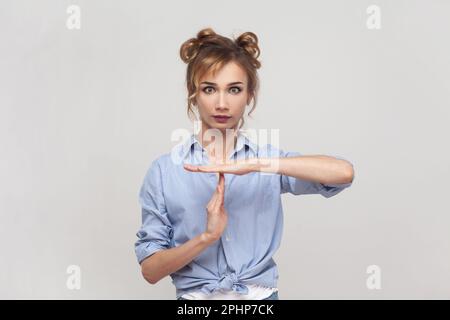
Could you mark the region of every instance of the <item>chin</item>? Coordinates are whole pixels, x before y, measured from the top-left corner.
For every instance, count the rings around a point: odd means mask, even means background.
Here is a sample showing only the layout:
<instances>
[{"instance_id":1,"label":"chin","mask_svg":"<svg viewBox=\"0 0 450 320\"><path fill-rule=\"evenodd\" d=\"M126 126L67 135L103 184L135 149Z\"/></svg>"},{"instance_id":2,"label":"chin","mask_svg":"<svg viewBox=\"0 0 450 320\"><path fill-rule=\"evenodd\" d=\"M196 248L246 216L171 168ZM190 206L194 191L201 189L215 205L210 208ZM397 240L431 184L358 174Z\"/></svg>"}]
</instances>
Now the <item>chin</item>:
<instances>
[{"instance_id":1,"label":"chin","mask_svg":"<svg viewBox=\"0 0 450 320\"><path fill-rule=\"evenodd\" d=\"M229 124L226 123L222 124L214 124L214 128L221 129L232 129L236 127L236 124Z\"/></svg>"}]
</instances>

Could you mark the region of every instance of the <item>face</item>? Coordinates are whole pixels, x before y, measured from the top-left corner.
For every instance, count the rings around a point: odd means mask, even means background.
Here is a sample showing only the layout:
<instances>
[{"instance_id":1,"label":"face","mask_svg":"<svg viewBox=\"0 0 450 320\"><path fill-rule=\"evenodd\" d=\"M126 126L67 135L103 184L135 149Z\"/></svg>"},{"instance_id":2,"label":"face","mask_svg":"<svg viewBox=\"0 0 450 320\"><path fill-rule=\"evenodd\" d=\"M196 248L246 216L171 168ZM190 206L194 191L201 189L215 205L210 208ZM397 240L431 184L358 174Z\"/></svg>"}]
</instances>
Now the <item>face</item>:
<instances>
[{"instance_id":1,"label":"face","mask_svg":"<svg viewBox=\"0 0 450 320\"><path fill-rule=\"evenodd\" d=\"M249 101L249 94L247 88L247 76L245 72L239 65L234 62L230 62L222 67L214 77L210 74L205 75L200 81L199 90L196 98L198 110L202 124L202 129L206 130L211 128L218 129L222 131L233 128L237 128L240 120L245 112L245 108Z\"/></svg>"}]
</instances>

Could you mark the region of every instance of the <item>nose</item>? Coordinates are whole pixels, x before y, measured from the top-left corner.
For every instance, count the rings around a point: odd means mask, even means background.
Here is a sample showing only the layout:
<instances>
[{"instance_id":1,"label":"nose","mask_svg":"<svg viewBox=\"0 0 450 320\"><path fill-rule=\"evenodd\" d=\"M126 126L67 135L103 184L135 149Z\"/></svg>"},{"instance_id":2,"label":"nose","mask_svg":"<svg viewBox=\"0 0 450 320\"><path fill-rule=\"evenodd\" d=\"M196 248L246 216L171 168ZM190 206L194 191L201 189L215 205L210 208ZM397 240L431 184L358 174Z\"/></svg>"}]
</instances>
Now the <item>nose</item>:
<instances>
[{"instance_id":1,"label":"nose","mask_svg":"<svg viewBox=\"0 0 450 320\"><path fill-rule=\"evenodd\" d=\"M216 106L216 110L228 110L228 106L225 95L227 94L223 92L222 91L219 95L219 100L217 105Z\"/></svg>"}]
</instances>

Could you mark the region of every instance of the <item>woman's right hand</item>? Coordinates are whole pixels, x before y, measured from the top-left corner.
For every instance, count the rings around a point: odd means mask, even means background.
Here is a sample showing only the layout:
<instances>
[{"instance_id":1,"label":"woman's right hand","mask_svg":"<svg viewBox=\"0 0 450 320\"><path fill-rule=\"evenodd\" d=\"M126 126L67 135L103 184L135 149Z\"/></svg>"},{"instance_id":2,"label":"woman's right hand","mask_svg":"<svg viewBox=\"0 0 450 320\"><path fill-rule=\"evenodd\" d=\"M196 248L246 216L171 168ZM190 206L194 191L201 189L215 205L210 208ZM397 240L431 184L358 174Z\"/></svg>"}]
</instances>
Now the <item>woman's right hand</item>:
<instances>
[{"instance_id":1,"label":"woman's right hand","mask_svg":"<svg viewBox=\"0 0 450 320\"><path fill-rule=\"evenodd\" d=\"M228 215L225 209L224 204L225 178L223 173L219 173L219 180L215 191L206 207L207 211L207 225L205 233L204 233L207 238L213 242L217 241L221 236L225 229L226 228Z\"/></svg>"}]
</instances>

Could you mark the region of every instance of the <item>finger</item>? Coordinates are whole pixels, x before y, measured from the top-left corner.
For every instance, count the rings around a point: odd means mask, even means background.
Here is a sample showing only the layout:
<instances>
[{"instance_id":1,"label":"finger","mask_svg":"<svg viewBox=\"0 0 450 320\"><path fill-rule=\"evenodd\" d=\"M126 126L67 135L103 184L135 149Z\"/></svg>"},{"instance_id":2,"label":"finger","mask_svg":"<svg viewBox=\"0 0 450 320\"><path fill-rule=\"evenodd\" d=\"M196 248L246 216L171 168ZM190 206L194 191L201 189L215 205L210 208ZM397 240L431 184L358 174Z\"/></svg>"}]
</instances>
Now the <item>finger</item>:
<instances>
[{"instance_id":1,"label":"finger","mask_svg":"<svg viewBox=\"0 0 450 320\"><path fill-rule=\"evenodd\" d=\"M185 164L183 165L185 169L189 171L194 172L198 171L198 167L193 165L187 164Z\"/></svg>"},{"instance_id":2,"label":"finger","mask_svg":"<svg viewBox=\"0 0 450 320\"><path fill-rule=\"evenodd\" d=\"M222 196L222 206L224 205L225 201L225 174L223 173L219 174L222 176L222 189L223 187Z\"/></svg>"},{"instance_id":3,"label":"finger","mask_svg":"<svg viewBox=\"0 0 450 320\"><path fill-rule=\"evenodd\" d=\"M212 196L208 204L208 206L211 206L211 208L214 208L220 195L220 184L218 183Z\"/></svg>"},{"instance_id":4,"label":"finger","mask_svg":"<svg viewBox=\"0 0 450 320\"><path fill-rule=\"evenodd\" d=\"M217 187L219 196L224 193L225 186L224 183L224 175L223 173L219 173L219 178L218 185Z\"/></svg>"},{"instance_id":5,"label":"finger","mask_svg":"<svg viewBox=\"0 0 450 320\"><path fill-rule=\"evenodd\" d=\"M208 201L208 206L206 207L210 208L214 208L215 205L217 201L218 195L218 193L216 189L212 196L209 202Z\"/></svg>"},{"instance_id":6,"label":"finger","mask_svg":"<svg viewBox=\"0 0 450 320\"><path fill-rule=\"evenodd\" d=\"M218 206L220 206L221 197L221 193L222 195L224 191L224 187L223 183L219 182L222 180L219 178L219 181L215 190L213 197L213 199L211 199L211 206L213 209L217 209Z\"/></svg>"},{"instance_id":7,"label":"finger","mask_svg":"<svg viewBox=\"0 0 450 320\"><path fill-rule=\"evenodd\" d=\"M219 176L220 193L219 196L219 203L222 207L224 205L224 201L225 187L225 180L224 173L220 173Z\"/></svg>"},{"instance_id":8,"label":"finger","mask_svg":"<svg viewBox=\"0 0 450 320\"><path fill-rule=\"evenodd\" d=\"M202 167L198 167L198 170L202 172L206 172L210 173L215 172L219 172L223 169L222 168L215 166L200 166Z\"/></svg>"},{"instance_id":9,"label":"finger","mask_svg":"<svg viewBox=\"0 0 450 320\"><path fill-rule=\"evenodd\" d=\"M222 188L223 189L224 189L225 181L224 173L223 172L219 172L219 184Z\"/></svg>"},{"instance_id":10,"label":"finger","mask_svg":"<svg viewBox=\"0 0 450 320\"><path fill-rule=\"evenodd\" d=\"M189 171L194 172L204 172L206 173L217 172L221 169L214 166L197 166L186 164L184 164L184 168Z\"/></svg>"}]
</instances>

